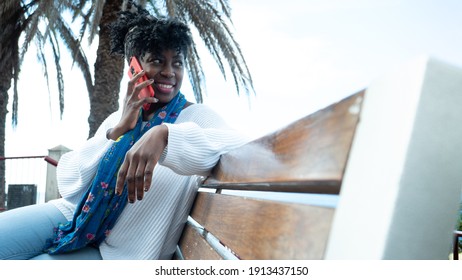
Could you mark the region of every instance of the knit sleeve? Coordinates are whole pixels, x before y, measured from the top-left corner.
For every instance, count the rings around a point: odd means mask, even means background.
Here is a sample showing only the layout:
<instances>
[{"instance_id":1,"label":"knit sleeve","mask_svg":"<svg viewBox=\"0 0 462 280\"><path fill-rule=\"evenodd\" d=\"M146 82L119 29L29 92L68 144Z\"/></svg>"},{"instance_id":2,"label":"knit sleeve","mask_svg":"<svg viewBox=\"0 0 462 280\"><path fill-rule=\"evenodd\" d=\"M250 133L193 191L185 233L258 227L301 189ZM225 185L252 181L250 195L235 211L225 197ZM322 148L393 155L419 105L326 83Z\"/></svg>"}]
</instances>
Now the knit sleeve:
<instances>
[{"instance_id":1,"label":"knit sleeve","mask_svg":"<svg viewBox=\"0 0 462 280\"><path fill-rule=\"evenodd\" d=\"M165 124L168 128L168 144L159 162L162 165L168 167L178 174L183 175L194 175L207 176L218 161L221 155L246 143L249 141L248 137L229 127L223 119L216 113L205 105L193 105L191 110L185 111L186 115L182 120L184 122L178 122L174 124Z\"/></svg>"},{"instance_id":2,"label":"knit sleeve","mask_svg":"<svg viewBox=\"0 0 462 280\"><path fill-rule=\"evenodd\" d=\"M117 113L112 113L101 125L93 137L86 141L80 148L65 154L60 158L57 169L57 176L58 188L61 196L74 205L80 201L81 197L86 191L90 184L95 174L101 158L114 141L106 139L106 131L114 125L118 120Z\"/></svg>"}]
</instances>

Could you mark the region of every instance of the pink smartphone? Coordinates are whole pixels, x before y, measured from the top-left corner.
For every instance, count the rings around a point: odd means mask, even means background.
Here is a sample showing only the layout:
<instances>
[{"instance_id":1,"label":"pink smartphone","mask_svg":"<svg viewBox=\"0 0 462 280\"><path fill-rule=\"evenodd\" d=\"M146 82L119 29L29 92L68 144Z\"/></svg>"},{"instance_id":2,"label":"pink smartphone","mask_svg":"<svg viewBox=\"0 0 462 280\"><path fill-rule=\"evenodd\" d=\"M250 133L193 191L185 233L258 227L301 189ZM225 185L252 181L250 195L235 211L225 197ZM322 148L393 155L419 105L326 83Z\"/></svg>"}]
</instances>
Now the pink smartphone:
<instances>
[{"instance_id":1,"label":"pink smartphone","mask_svg":"<svg viewBox=\"0 0 462 280\"><path fill-rule=\"evenodd\" d=\"M130 62L128 74L131 79L135 74L139 73L142 69L141 65L136 57L133 56L130 60ZM153 86L149 85L148 86L142 89L141 90L138 96L141 100L141 98L150 97L154 97L154 91ZM148 80L148 78L145 73L137 82L137 84ZM146 103L142 105L144 110L148 110L150 107L150 103Z\"/></svg>"}]
</instances>

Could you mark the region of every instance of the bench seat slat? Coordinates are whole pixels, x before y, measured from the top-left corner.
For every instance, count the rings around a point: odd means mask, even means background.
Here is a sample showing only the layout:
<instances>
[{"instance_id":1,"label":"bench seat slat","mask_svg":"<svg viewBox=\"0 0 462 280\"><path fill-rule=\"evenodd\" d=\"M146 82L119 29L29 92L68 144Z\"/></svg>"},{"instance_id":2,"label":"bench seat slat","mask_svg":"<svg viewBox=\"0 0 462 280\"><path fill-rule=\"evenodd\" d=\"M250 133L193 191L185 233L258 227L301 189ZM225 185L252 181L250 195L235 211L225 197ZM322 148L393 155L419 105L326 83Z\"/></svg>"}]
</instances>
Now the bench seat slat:
<instances>
[{"instance_id":1,"label":"bench seat slat","mask_svg":"<svg viewBox=\"0 0 462 280\"><path fill-rule=\"evenodd\" d=\"M239 259L320 259L324 258L324 253L334 212L334 209L314 206L253 199L229 195L199 192L190 216L222 242L226 246L233 249Z\"/></svg>"},{"instance_id":2,"label":"bench seat slat","mask_svg":"<svg viewBox=\"0 0 462 280\"><path fill-rule=\"evenodd\" d=\"M179 244L180 249L183 256L185 260L219 260L223 259L208 243L200 233L196 230L189 224L186 224Z\"/></svg>"}]
</instances>

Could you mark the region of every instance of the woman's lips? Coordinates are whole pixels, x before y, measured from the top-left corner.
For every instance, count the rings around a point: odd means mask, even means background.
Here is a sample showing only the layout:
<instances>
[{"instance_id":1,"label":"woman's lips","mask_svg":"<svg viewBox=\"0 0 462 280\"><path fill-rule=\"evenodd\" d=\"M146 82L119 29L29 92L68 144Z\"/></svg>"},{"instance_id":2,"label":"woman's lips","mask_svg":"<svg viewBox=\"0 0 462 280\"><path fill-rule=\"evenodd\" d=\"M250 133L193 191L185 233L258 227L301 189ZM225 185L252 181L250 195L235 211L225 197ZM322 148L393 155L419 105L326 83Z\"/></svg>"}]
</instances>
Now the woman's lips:
<instances>
[{"instance_id":1,"label":"woman's lips","mask_svg":"<svg viewBox=\"0 0 462 280\"><path fill-rule=\"evenodd\" d=\"M156 83L156 86L159 91L163 93L165 93L167 94L172 92L174 88L174 85L170 84L160 83Z\"/></svg>"}]
</instances>

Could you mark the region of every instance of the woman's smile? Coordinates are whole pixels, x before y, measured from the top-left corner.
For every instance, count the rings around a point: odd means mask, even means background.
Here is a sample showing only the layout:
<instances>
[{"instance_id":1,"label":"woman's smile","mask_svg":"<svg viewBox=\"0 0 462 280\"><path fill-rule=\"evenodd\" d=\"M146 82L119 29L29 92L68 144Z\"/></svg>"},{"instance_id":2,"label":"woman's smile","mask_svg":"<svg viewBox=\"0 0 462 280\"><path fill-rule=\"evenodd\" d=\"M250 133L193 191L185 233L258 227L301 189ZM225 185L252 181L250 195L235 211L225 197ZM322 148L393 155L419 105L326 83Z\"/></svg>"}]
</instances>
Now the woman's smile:
<instances>
[{"instance_id":1,"label":"woman's smile","mask_svg":"<svg viewBox=\"0 0 462 280\"><path fill-rule=\"evenodd\" d=\"M174 87L176 85L172 83L158 82L160 83L155 82L154 85L158 92L165 94L170 94L174 91Z\"/></svg>"}]
</instances>

